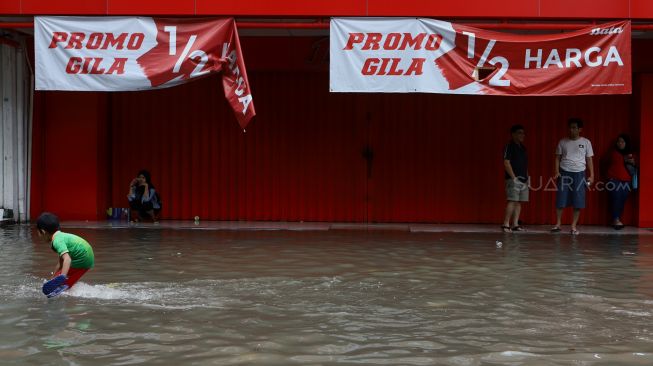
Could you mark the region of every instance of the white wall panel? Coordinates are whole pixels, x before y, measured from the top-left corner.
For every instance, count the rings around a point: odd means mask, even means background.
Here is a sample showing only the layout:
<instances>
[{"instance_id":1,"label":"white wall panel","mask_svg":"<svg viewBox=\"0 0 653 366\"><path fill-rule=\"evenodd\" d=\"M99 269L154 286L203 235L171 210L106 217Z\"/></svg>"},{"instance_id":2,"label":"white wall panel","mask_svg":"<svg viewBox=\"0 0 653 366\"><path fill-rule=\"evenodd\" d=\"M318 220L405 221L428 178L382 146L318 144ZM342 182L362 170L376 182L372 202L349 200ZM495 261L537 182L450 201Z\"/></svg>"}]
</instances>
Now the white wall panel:
<instances>
[{"instance_id":1,"label":"white wall panel","mask_svg":"<svg viewBox=\"0 0 653 366\"><path fill-rule=\"evenodd\" d=\"M2 155L0 162L0 170L2 174L0 181L0 208L12 210L14 219L21 221L29 220L29 196L31 116L32 74L26 58L23 47L6 44L0 44L0 123L1 127L0 148Z\"/></svg>"}]
</instances>

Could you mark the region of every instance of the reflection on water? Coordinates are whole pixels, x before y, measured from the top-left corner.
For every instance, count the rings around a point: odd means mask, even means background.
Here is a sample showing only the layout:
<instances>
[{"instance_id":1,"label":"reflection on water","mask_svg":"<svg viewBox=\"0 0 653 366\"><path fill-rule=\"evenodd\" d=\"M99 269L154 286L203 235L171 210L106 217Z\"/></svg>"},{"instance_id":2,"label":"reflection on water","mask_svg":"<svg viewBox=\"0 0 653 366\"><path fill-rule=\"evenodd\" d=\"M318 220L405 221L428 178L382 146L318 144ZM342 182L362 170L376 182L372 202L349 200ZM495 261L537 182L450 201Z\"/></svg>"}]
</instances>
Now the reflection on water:
<instances>
[{"instance_id":1,"label":"reflection on water","mask_svg":"<svg viewBox=\"0 0 653 366\"><path fill-rule=\"evenodd\" d=\"M601 236L470 234L344 231L308 232L270 231L213 231L125 229L72 229L93 244L97 266L66 294L50 300L40 293L41 283L56 263L56 255L25 226L3 228L0 232L0 273L4 280L0 285L0 359L4 363L42 365L128 364L305 365L364 364L407 365L653 365L653 236ZM502 240L503 246L497 249L496 240Z\"/></svg>"}]
</instances>

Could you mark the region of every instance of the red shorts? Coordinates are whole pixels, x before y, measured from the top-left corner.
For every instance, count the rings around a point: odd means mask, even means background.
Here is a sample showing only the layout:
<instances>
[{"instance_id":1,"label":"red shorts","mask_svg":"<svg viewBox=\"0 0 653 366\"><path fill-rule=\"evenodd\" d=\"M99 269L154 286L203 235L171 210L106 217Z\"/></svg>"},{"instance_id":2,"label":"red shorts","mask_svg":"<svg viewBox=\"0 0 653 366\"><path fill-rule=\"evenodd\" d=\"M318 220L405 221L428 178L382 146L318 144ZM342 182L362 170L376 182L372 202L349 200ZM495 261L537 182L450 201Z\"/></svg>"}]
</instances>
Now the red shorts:
<instances>
[{"instance_id":1,"label":"red shorts","mask_svg":"<svg viewBox=\"0 0 653 366\"><path fill-rule=\"evenodd\" d=\"M87 268L70 268L68 272L67 277L66 283L70 289L89 269ZM61 274L61 271L57 271L59 272L55 273L53 278Z\"/></svg>"}]
</instances>

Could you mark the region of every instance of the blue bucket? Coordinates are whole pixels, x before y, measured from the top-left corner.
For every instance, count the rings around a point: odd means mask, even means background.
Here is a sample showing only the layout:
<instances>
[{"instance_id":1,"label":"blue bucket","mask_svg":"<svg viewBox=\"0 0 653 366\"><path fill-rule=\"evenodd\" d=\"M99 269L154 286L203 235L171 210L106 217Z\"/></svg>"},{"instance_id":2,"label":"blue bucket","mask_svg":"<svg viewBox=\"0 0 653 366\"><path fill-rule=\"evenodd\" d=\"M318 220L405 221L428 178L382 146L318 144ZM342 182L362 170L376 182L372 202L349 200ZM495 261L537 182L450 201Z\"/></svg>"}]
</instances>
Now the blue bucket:
<instances>
[{"instance_id":1,"label":"blue bucket","mask_svg":"<svg viewBox=\"0 0 653 366\"><path fill-rule=\"evenodd\" d=\"M112 208L111 215L111 219L118 219L118 220L122 218L122 213L123 209L121 208Z\"/></svg>"}]
</instances>

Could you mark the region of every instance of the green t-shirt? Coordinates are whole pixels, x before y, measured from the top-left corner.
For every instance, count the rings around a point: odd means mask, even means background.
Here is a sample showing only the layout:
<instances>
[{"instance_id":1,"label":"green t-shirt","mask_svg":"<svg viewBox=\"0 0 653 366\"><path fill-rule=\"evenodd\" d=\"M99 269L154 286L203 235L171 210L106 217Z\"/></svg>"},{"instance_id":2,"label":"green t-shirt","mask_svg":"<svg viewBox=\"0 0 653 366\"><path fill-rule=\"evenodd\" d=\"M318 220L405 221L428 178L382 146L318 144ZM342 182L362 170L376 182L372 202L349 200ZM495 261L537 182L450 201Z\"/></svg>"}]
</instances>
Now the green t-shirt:
<instances>
[{"instance_id":1,"label":"green t-shirt","mask_svg":"<svg viewBox=\"0 0 653 366\"><path fill-rule=\"evenodd\" d=\"M52 249L60 256L67 252L71 258L71 268L93 268L94 264L94 254L92 248L88 242L82 238L76 235L57 231L54 235L52 242Z\"/></svg>"}]
</instances>

